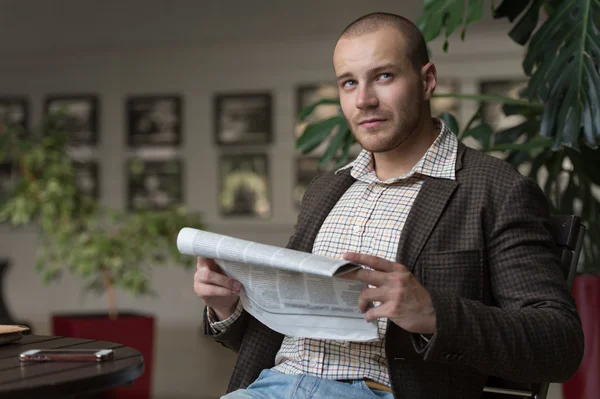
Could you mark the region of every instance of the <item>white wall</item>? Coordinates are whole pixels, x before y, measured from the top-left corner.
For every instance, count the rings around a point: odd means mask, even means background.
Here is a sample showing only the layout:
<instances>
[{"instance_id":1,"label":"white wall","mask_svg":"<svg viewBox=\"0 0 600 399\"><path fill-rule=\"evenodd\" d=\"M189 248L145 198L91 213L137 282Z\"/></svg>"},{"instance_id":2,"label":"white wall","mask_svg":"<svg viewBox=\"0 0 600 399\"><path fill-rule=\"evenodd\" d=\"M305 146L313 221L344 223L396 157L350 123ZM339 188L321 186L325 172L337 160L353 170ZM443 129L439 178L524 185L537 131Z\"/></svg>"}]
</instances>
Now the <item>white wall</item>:
<instances>
[{"instance_id":1,"label":"white wall","mask_svg":"<svg viewBox=\"0 0 600 399\"><path fill-rule=\"evenodd\" d=\"M211 230L276 245L285 245L296 216L292 203L294 102L296 85L333 80L331 54L337 30L305 36L277 33L283 26L280 22L272 31L253 36L248 30L240 30L236 36L229 31L222 42L217 43L215 37L201 36L195 40L167 46L160 40L162 32L174 31L178 20L171 18L166 26L158 24L155 36L145 37L134 29L106 24L105 29L119 32L126 44L129 36L137 47L125 46L110 40L98 42L96 34L86 36L85 29L74 33L77 38L53 35L67 42L72 41L71 46L56 44L61 51L52 52L25 34L24 46L18 47L18 34L10 44L11 56L0 59L0 95L26 95L30 100L30 122L35 125L42 115L43 100L46 95L66 93L96 93L100 100L100 142L94 154L100 164L102 201L109 206L122 208L126 201L124 162L131 153L125 146L125 99L127 95L177 93L183 97L184 146L175 152L185 163L185 201L190 207L203 212L206 221ZM192 292L192 273L176 268L156 268L153 283L160 296L156 299L134 299L125 294L118 295L120 308L154 313L158 320L157 354L154 383L155 397L167 398L217 397L225 387L234 359L234 355L199 335L199 327L202 305ZM272 185L273 216L269 221L226 220L218 215L217 192L217 160L221 151L213 145L212 97L215 92L237 92L245 90L272 91L274 104L274 143L265 148L269 156ZM15 230L0 225L0 254L10 257L14 262L5 282L5 292L8 305L15 315L32 322L37 333L49 333L49 315L54 312L105 308L104 299L91 296L81 301L79 281L68 276L59 283L44 287L34 272L35 229L31 228ZM462 92L476 92L480 78L521 77L521 48L507 40L505 27L487 28L470 28L466 43L452 42L449 55L442 55L440 43L432 45L440 77L460 78ZM327 18L319 15L336 27L344 26L353 17L375 10L356 0L348 3L340 17L332 7ZM255 13L255 26L269 25L273 20L268 13ZM385 1L379 9L401 12L395 1ZM310 21L312 10L308 8L295 19ZM473 104L465 103L460 112L467 117L473 110ZM220 25L211 19L212 26ZM14 15L24 15L21 10Z\"/></svg>"}]
</instances>

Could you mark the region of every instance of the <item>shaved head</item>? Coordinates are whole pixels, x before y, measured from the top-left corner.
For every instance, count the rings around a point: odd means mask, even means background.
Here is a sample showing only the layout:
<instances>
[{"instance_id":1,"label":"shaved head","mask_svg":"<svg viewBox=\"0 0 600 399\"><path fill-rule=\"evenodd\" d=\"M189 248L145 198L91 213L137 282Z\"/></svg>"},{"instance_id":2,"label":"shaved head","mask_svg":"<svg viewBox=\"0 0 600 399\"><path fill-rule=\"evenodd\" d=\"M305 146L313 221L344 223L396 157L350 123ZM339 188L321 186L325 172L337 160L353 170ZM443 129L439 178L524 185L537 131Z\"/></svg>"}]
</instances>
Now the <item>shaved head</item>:
<instances>
[{"instance_id":1,"label":"shaved head","mask_svg":"<svg viewBox=\"0 0 600 399\"><path fill-rule=\"evenodd\" d=\"M418 71L429 62L427 47L423 35L416 25L409 20L399 15L387 13L378 12L363 16L350 23L341 34L339 39L349 39L376 32L383 28L394 28L400 33L404 40L406 55L410 60L414 69Z\"/></svg>"}]
</instances>

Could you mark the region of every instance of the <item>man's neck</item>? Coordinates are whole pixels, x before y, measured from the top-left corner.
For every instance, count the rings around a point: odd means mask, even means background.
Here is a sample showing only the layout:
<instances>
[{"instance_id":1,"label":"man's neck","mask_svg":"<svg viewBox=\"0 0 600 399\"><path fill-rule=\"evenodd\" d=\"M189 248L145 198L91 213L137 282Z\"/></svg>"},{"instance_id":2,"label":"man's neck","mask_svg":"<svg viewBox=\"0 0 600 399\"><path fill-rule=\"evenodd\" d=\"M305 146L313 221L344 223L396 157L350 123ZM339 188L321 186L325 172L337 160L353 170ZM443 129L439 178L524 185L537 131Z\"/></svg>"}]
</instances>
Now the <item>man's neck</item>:
<instances>
[{"instance_id":1,"label":"man's neck","mask_svg":"<svg viewBox=\"0 0 600 399\"><path fill-rule=\"evenodd\" d=\"M428 117L419 125L401 145L389 151L380 153L373 153L374 169L379 180L383 181L409 173L414 166L423 156L430 147L437 137L439 133L432 119Z\"/></svg>"}]
</instances>

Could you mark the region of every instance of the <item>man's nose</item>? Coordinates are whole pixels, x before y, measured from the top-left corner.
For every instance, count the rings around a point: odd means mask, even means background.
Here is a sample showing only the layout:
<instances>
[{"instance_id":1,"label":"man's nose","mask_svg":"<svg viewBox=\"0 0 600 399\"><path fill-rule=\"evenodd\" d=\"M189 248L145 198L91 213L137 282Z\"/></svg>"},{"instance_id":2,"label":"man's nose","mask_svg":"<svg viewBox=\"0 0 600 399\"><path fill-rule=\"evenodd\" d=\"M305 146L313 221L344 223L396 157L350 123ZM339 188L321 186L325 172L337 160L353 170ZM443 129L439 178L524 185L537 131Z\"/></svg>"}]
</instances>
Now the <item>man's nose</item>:
<instances>
[{"instance_id":1,"label":"man's nose","mask_svg":"<svg viewBox=\"0 0 600 399\"><path fill-rule=\"evenodd\" d=\"M359 109L364 109L376 107L378 104L378 100L372 91L367 87L363 87L359 89L356 101L356 107Z\"/></svg>"}]
</instances>

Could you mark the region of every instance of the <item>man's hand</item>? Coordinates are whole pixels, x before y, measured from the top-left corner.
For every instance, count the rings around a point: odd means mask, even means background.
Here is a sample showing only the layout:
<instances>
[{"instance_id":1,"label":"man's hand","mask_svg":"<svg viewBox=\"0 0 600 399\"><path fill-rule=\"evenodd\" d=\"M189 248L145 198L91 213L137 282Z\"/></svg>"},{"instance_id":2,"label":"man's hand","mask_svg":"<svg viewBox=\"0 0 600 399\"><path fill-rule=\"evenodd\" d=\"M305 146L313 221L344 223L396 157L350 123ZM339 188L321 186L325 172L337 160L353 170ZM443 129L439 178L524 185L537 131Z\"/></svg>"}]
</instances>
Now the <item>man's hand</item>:
<instances>
[{"instance_id":1,"label":"man's hand","mask_svg":"<svg viewBox=\"0 0 600 399\"><path fill-rule=\"evenodd\" d=\"M223 320L231 316L234 312L238 302L241 284L225 275L222 270L213 259L197 257L197 270L194 276L194 291L208 307L212 308L219 320Z\"/></svg>"},{"instance_id":2,"label":"man's hand","mask_svg":"<svg viewBox=\"0 0 600 399\"><path fill-rule=\"evenodd\" d=\"M406 268L404 265L369 255L348 252L344 254L344 260L369 267L375 270L362 269L347 275L347 278L363 282L377 288L364 288L359 298L359 310L365 314L365 320L369 322L378 318L387 318L402 328L412 333L434 334L436 325L436 317L429 293ZM380 306L370 307L372 302L381 302Z\"/></svg>"}]
</instances>

